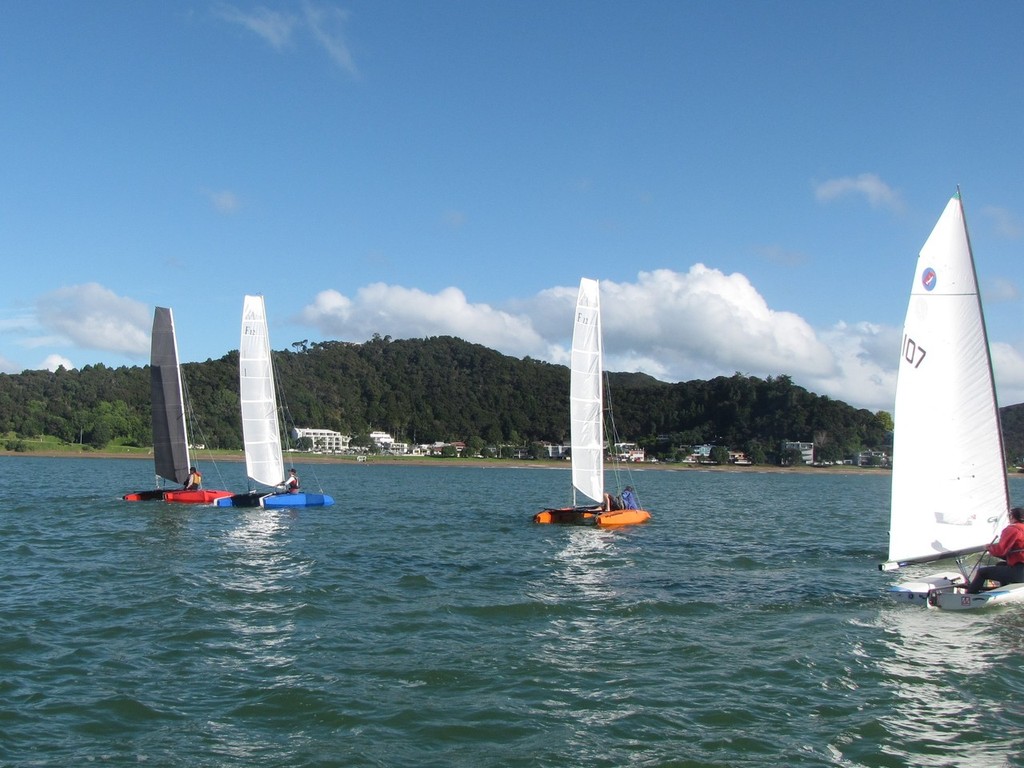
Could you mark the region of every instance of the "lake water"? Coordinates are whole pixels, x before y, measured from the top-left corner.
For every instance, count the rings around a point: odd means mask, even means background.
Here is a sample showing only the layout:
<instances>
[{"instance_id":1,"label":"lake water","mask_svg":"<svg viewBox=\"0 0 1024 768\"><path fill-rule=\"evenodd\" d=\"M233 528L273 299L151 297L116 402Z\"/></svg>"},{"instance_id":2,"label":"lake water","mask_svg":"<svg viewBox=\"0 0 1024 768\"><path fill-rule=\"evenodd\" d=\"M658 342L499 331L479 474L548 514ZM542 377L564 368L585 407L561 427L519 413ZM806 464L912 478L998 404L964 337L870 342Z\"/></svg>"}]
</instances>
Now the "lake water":
<instances>
[{"instance_id":1,"label":"lake water","mask_svg":"<svg viewBox=\"0 0 1024 768\"><path fill-rule=\"evenodd\" d=\"M0 765L311 766L1024 766L1024 610L1010 608L983 614L945 613L885 602L883 591L895 577L876 570L886 552L888 476L646 471L631 476L654 521L621 531L532 525L530 515L543 506L569 502L567 470L358 465L299 467L305 489L321 485L338 501L335 507L282 512L122 502L121 493L151 487L151 464L135 460L1 457L0 467ZM242 464L205 465L206 485L243 490ZM1024 483L1010 482L1015 504L1024 499Z\"/></svg>"}]
</instances>

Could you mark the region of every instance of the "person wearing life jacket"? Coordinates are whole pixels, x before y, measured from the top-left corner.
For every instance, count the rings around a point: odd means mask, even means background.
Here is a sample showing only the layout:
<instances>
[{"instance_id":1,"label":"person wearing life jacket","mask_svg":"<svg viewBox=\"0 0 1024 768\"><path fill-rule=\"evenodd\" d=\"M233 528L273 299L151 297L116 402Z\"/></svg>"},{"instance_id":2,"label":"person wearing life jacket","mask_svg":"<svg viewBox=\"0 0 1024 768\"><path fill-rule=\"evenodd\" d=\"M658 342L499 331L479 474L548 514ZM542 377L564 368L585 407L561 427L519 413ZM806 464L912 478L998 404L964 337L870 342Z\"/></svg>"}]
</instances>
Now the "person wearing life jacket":
<instances>
[{"instance_id":1,"label":"person wearing life jacket","mask_svg":"<svg viewBox=\"0 0 1024 768\"><path fill-rule=\"evenodd\" d=\"M201 490L202 475L196 467L192 466L189 470L189 474L184 486L184 490Z\"/></svg>"},{"instance_id":2,"label":"person wearing life jacket","mask_svg":"<svg viewBox=\"0 0 1024 768\"><path fill-rule=\"evenodd\" d=\"M996 565L980 567L966 591L970 594L976 594L982 590L986 580L997 581L1001 585L1024 582L1024 507L1015 507L1010 510L1010 524L1004 528L998 541L988 546L987 552L995 557L1006 558L1003 562Z\"/></svg>"},{"instance_id":3,"label":"person wearing life jacket","mask_svg":"<svg viewBox=\"0 0 1024 768\"><path fill-rule=\"evenodd\" d=\"M632 486L626 486L621 495L623 509L639 509L639 505L634 491Z\"/></svg>"},{"instance_id":4,"label":"person wearing life jacket","mask_svg":"<svg viewBox=\"0 0 1024 768\"><path fill-rule=\"evenodd\" d=\"M289 476L283 483L285 493L299 493L299 480L295 469L291 468L289 471Z\"/></svg>"}]
</instances>

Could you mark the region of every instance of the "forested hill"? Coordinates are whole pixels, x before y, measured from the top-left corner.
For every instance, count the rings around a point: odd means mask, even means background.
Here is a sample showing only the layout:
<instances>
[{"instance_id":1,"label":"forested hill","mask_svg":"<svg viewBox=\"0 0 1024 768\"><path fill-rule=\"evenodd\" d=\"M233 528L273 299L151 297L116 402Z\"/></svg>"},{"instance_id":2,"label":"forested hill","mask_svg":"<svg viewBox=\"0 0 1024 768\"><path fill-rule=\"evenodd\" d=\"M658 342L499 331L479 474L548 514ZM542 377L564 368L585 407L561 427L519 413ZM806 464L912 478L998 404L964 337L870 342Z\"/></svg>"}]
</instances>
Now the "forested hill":
<instances>
[{"instance_id":1,"label":"forested hill","mask_svg":"<svg viewBox=\"0 0 1024 768\"><path fill-rule=\"evenodd\" d=\"M289 424L332 429L356 436L383 429L399 440L420 443L480 438L487 444L563 443L568 441L568 368L527 358L517 359L452 337L400 340L378 337L361 344L334 342L295 345L274 355ZM639 443L655 454L665 456L684 446L708 443L749 452L759 460L771 460L783 439L815 442L820 459L840 459L864 448L886 448L890 440L888 415L855 409L842 402L810 393L784 376L762 379L741 375L669 384L642 374L617 373L609 376L615 426L621 439ZM0 375L0 433L28 437L43 434L102 447L110 441L149 445L149 367L108 368L97 364L77 370L39 371ZM193 440L211 447L241 448L236 351L217 359L182 366L192 410Z\"/></svg>"}]
</instances>

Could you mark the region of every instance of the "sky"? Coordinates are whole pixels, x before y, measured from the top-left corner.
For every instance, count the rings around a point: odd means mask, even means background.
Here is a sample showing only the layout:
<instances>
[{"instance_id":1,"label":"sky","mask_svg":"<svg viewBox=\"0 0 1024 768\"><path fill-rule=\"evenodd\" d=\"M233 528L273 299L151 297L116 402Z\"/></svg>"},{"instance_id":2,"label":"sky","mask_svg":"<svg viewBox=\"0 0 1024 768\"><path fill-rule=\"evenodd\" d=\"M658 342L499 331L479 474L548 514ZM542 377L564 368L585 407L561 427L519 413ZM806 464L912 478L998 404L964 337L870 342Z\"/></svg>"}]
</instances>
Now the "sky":
<instances>
[{"instance_id":1,"label":"sky","mask_svg":"<svg viewBox=\"0 0 1024 768\"><path fill-rule=\"evenodd\" d=\"M873 410L892 410L901 330L918 252L957 186L962 192L985 307L1000 405L1024 402L1021 255L1024 245L1024 44L1024 4L1007 0L973 3L934 0L835 2L516 0L231 2L103 0L81 3L0 1L0 254L7 280L0 299L0 372L147 364L154 306L173 308L182 361L214 360L238 348L243 295L265 295L273 349L320 341L455 336L516 356L567 364L573 305L581 276L601 281L606 370L644 372L669 383L742 373L759 377L785 375L813 392Z\"/></svg>"}]
</instances>

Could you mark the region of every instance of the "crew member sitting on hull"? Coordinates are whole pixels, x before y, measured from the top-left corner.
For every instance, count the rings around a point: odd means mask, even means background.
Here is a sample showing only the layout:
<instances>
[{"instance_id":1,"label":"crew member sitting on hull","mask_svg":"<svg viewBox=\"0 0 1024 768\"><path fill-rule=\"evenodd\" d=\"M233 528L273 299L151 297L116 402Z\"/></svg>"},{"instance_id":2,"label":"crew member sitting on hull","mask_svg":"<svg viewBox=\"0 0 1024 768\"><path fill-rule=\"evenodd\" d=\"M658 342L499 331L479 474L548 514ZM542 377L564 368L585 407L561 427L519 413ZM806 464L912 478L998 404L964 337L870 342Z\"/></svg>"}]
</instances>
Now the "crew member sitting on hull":
<instances>
[{"instance_id":1,"label":"crew member sitting on hull","mask_svg":"<svg viewBox=\"0 0 1024 768\"><path fill-rule=\"evenodd\" d=\"M289 477L283 482L283 491L286 493L299 493L299 480L295 469L291 468L289 471Z\"/></svg>"},{"instance_id":2,"label":"crew member sitting on hull","mask_svg":"<svg viewBox=\"0 0 1024 768\"><path fill-rule=\"evenodd\" d=\"M638 509L640 508L634 491L632 486L626 486L621 495L623 509Z\"/></svg>"},{"instance_id":3,"label":"crew member sitting on hull","mask_svg":"<svg viewBox=\"0 0 1024 768\"><path fill-rule=\"evenodd\" d=\"M192 466L189 470L189 474L183 488L185 490L201 490L202 475L196 467Z\"/></svg>"},{"instance_id":4,"label":"crew member sitting on hull","mask_svg":"<svg viewBox=\"0 0 1024 768\"><path fill-rule=\"evenodd\" d=\"M996 565L980 567L966 591L970 594L976 594L983 590L986 580L998 581L1001 585L1024 582L1024 507L1015 507L1010 510L1010 524L1003 529L998 542L987 546L988 553L1006 560Z\"/></svg>"}]
</instances>

